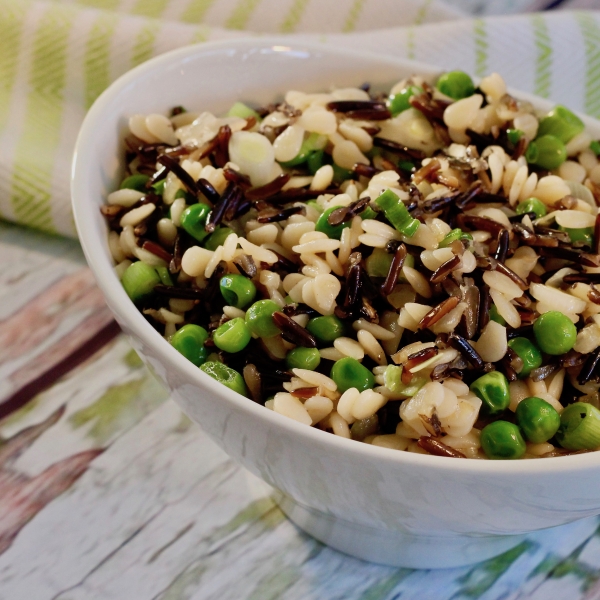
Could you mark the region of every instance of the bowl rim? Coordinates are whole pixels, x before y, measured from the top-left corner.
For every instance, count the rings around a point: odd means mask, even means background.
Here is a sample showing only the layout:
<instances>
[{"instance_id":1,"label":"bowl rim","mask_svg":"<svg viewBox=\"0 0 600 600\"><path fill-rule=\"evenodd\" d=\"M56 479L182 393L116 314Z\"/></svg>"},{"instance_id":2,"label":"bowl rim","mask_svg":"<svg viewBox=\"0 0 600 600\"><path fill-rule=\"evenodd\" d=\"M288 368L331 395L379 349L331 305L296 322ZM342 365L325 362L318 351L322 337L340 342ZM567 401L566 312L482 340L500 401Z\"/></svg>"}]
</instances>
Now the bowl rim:
<instances>
[{"instance_id":1,"label":"bowl rim","mask_svg":"<svg viewBox=\"0 0 600 600\"><path fill-rule=\"evenodd\" d=\"M105 243L102 239L94 240L98 216L94 214L95 204L89 201L79 202L75 199L87 197L86 163L89 171L90 155L94 154L94 132L106 122L108 105L126 88L145 76L186 59L202 60L217 51L226 51L233 60L245 52L261 49L283 54L303 51L324 57L330 56L371 60L384 66L409 68L417 73L435 74L443 72L441 68L408 59L396 58L377 53L336 47L318 42L293 40L278 36L266 36L192 44L164 53L137 66L116 79L96 100L85 116L76 141L71 170L71 196L75 223L82 248L99 287L108 299L113 312L146 344L169 363L169 367L180 371L201 388L208 388L222 396L238 410L265 420L285 434L300 437L304 443L317 444L343 452L349 456L356 454L361 459L376 459L397 468L401 465L422 468L453 470L470 474L508 474L523 477L538 473L586 471L600 467L600 451L537 460L527 459L510 461L469 459L451 461L443 457L394 450L340 437L299 423L264 407L222 385L216 386L214 380L183 357L147 322L125 293L105 255L98 251L94 242ZM543 108L554 105L550 102L533 95L509 89L510 92ZM600 123L585 115L581 115L587 126L593 125L600 130Z\"/></svg>"}]
</instances>

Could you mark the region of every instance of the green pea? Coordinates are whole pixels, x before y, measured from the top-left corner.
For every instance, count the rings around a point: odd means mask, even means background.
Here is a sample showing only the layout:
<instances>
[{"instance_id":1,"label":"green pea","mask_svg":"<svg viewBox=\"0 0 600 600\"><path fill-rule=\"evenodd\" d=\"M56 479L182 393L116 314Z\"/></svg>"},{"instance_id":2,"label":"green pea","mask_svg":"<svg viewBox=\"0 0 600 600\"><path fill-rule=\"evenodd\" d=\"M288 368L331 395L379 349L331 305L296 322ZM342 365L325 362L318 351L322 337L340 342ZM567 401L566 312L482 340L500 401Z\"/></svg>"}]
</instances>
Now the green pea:
<instances>
[{"instance_id":1,"label":"green pea","mask_svg":"<svg viewBox=\"0 0 600 600\"><path fill-rule=\"evenodd\" d=\"M323 150L317 150L310 153L308 157L306 163L309 171L313 176L317 171L317 170L325 164L324 162L325 154Z\"/></svg>"},{"instance_id":2,"label":"green pea","mask_svg":"<svg viewBox=\"0 0 600 600\"><path fill-rule=\"evenodd\" d=\"M198 241L201 241L209 234L205 229L207 219L212 209L207 204L201 203L196 203L186 208L181 215L181 225L183 229Z\"/></svg>"},{"instance_id":3,"label":"green pea","mask_svg":"<svg viewBox=\"0 0 600 600\"><path fill-rule=\"evenodd\" d=\"M493 371L483 375L477 379L471 384L470 388L482 401L482 405L481 410L482 414L492 416L500 413L506 409L510 403L510 395L508 382L504 374L498 371Z\"/></svg>"},{"instance_id":4,"label":"green pea","mask_svg":"<svg viewBox=\"0 0 600 600\"><path fill-rule=\"evenodd\" d=\"M561 355L572 349L575 344L577 335L577 330L570 318L558 311L549 311L537 318L533 326L533 331L537 344L542 351L548 354L555 355Z\"/></svg>"},{"instance_id":5,"label":"green pea","mask_svg":"<svg viewBox=\"0 0 600 600\"><path fill-rule=\"evenodd\" d=\"M344 334L345 328L344 324L339 318L334 315L328 315L312 318L307 324L306 329L319 341L323 343L330 343Z\"/></svg>"},{"instance_id":6,"label":"green pea","mask_svg":"<svg viewBox=\"0 0 600 600\"><path fill-rule=\"evenodd\" d=\"M516 213L519 215L527 213L534 212L537 219L547 214L547 209L545 204L539 199L534 197L530 197L524 201L519 203L516 208Z\"/></svg>"},{"instance_id":7,"label":"green pea","mask_svg":"<svg viewBox=\"0 0 600 600\"><path fill-rule=\"evenodd\" d=\"M567 228L562 226L558 226L559 230L564 231L568 233L571 243L581 242L587 246L593 246L594 227L582 228Z\"/></svg>"},{"instance_id":8,"label":"green pea","mask_svg":"<svg viewBox=\"0 0 600 600\"><path fill-rule=\"evenodd\" d=\"M552 135L544 135L529 143L525 155L528 163L534 164L548 170L552 170L558 168L567 159L567 153L565 145L560 139Z\"/></svg>"},{"instance_id":9,"label":"green pea","mask_svg":"<svg viewBox=\"0 0 600 600\"><path fill-rule=\"evenodd\" d=\"M345 357L335 362L331 369L330 376L337 385L339 393L342 393L351 388L356 388L361 392L368 389L372 389L375 383L374 377L372 372L355 359L350 357Z\"/></svg>"},{"instance_id":10,"label":"green pea","mask_svg":"<svg viewBox=\"0 0 600 600\"><path fill-rule=\"evenodd\" d=\"M136 302L146 297L152 293L155 286L162 282L155 268L148 265L141 261L137 261L128 266L121 278L121 282L127 294L132 301Z\"/></svg>"},{"instance_id":11,"label":"green pea","mask_svg":"<svg viewBox=\"0 0 600 600\"><path fill-rule=\"evenodd\" d=\"M150 181L150 177L146 175L140 174L135 174L125 178L120 185L120 189L133 189L143 193L147 192L146 184Z\"/></svg>"},{"instance_id":12,"label":"green pea","mask_svg":"<svg viewBox=\"0 0 600 600\"><path fill-rule=\"evenodd\" d=\"M575 402L564 409L560 417L560 425L556 435L556 439L563 448L570 450L589 450L594 449L600 446L600 411L591 404L582 402Z\"/></svg>"},{"instance_id":13,"label":"green pea","mask_svg":"<svg viewBox=\"0 0 600 600\"><path fill-rule=\"evenodd\" d=\"M590 143L590 149L597 155L595 156L600 156L600 141L596 140L595 140Z\"/></svg>"},{"instance_id":14,"label":"green pea","mask_svg":"<svg viewBox=\"0 0 600 600\"><path fill-rule=\"evenodd\" d=\"M487 425L481 432L480 440L482 448L487 457L491 459L518 459L526 452L526 445L519 429L515 424L502 420L498 420Z\"/></svg>"},{"instance_id":15,"label":"green pea","mask_svg":"<svg viewBox=\"0 0 600 600\"><path fill-rule=\"evenodd\" d=\"M457 100L468 97L474 94L475 90L474 84L471 78L467 73L460 71L451 71L440 76L435 86L444 94L455 100Z\"/></svg>"},{"instance_id":16,"label":"green pea","mask_svg":"<svg viewBox=\"0 0 600 600\"><path fill-rule=\"evenodd\" d=\"M320 354L317 348L297 347L288 352L286 359L286 363L289 369L297 368L310 370L314 370L320 365Z\"/></svg>"},{"instance_id":17,"label":"green pea","mask_svg":"<svg viewBox=\"0 0 600 600\"><path fill-rule=\"evenodd\" d=\"M382 248L375 248L369 257L365 261L365 265L367 273L370 277L386 277L388 274L394 256Z\"/></svg>"},{"instance_id":18,"label":"green pea","mask_svg":"<svg viewBox=\"0 0 600 600\"><path fill-rule=\"evenodd\" d=\"M508 347L512 349L521 359L523 363L522 370L518 373L519 378L524 378L528 376L532 370L542 366L542 355L539 349L528 339L524 337L517 337L512 339L508 343Z\"/></svg>"},{"instance_id":19,"label":"green pea","mask_svg":"<svg viewBox=\"0 0 600 600\"><path fill-rule=\"evenodd\" d=\"M272 337L280 333L280 329L276 325L272 316L274 312L280 311L280 306L271 300L259 300L252 305L247 311L245 317L245 321L252 334L258 337L263 338Z\"/></svg>"},{"instance_id":20,"label":"green pea","mask_svg":"<svg viewBox=\"0 0 600 600\"><path fill-rule=\"evenodd\" d=\"M561 419L559 414L552 405L540 398L536 397L528 397L519 402L515 414L517 423L527 440L533 443L542 443L547 441L555 435L561 423Z\"/></svg>"},{"instance_id":21,"label":"green pea","mask_svg":"<svg viewBox=\"0 0 600 600\"><path fill-rule=\"evenodd\" d=\"M213 333L213 340L216 347L224 351L231 353L235 353L244 349L250 341L251 337L250 331L243 318L237 317L220 325Z\"/></svg>"},{"instance_id":22,"label":"green pea","mask_svg":"<svg viewBox=\"0 0 600 600\"><path fill-rule=\"evenodd\" d=\"M253 301L256 294L256 288L253 282L245 276L238 274L229 274L222 277L220 281L220 290L223 297L228 305L241 309L246 307Z\"/></svg>"},{"instance_id":23,"label":"green pea","mask_svg":"<svg viewBox=\"0 0 600 600\"><path fill-rule=\"evenodd\" d=\"M471 234L467 232L463 232L460 228L455 228L446 235L441 241L438 246L440 248L444 248L450 246L453 242L459 240L470 241L474 240Z\"/></svg>"},{"instance_id":24,"label":"green pea","mask_svg":"<svg viewBox=\"0 0 600 600\"><path fill-rule=\"evenodd\" d=\"M238 117L243 119L247 119L253 116L257 121L257 122L261 120L260 115L254 110L245 104L241 102L235 102L228 111L227 116L230 117Z\"/></svg>"},{"instance_id":25,"label":"green pea","mask_svg":"<svg viewBox=\"0 0 600 600\"><path fill-rule=\"evenodd\" d=\"M548 115L540 120L537 135L539 137L547 135L551 135L557 138L565 144L569 142L575 136L584 131L585 126L581 119L566 107L557 105Z\"/></svg>"},{"instance_id":26,"label":"green pea","mask_svg":"<svg viewBox=\"0 0 600 600\"><path fill-rule=\"evenodd\" d=\"M208 361L199 367L204 372L215 380L236 392L247 397L248 393L243 377L240 373L220 362L212 361Z\"/></svg>"},{"instance_id":27,"label":"green pea","mask_svg":"<svg viewBox=\"0 0 600 600\"><path fill-rule=\"evenodd\" d=\"M492 320L504 326L506 325L506 322L504 318L499 314L496 306L492 304L492 305L489 310L489 314L490 320Z\"/></svg>"},{"instance_id":28,"label":"green pea","mask_svg":"<svg viewBox=\"0 0 600 600\"><path fill-rule=\"evenodd\" d=\"M424 90L420 87L411 85L396 94L390 95L387 101L387 105L393 117L411 107L410 100L413 96L422 94Z\"/></svg>"},{"instance_id":29,"label":"green pea","mask_svg":"<svg viewBox=\"0 0 600 600\"><path fill-rule=\"evenodd\" d=\"M319 217L315 226L316 231L323 232L330 238L339 240L344 229L351 226L351 219L338 225L330 225L328 221L329 215L335 210L341 207L338 206L337 206L326 209Z\"/></svg>"},{"instance_id":30,"label":"green pea","mask_svg":"<svg viewBox=\"0 0 600 600\"><path fill-rule=\"evenodd\" d=\"M209 250L214 251L220 246L223 245L228 236L232 233L234 233L231 228L222 226L218 226L213 233L208 236L204 242L204 247Z\"/></svg>"},{"instance_id":31,"label":"green pea","mask_svg":"<svg viewBox=\"0 0 600 600\"><path fill-rule=\"evenodd\" d=\"M170 342L173 347L195 365L199 366L207 360L208 351L204 344L209 336L208 332L202 327L195 324L186 324L173 334L170 339Z\"/></svg>"}]
</instances>

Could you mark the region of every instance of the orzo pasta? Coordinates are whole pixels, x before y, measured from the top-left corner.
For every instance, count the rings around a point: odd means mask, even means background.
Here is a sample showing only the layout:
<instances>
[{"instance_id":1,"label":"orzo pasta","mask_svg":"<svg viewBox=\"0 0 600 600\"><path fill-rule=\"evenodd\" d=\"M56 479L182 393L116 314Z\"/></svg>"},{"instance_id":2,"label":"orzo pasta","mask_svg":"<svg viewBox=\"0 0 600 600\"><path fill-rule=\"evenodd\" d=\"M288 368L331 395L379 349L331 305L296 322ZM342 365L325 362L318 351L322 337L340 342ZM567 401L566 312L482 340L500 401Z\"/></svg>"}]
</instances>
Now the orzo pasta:
<instances>
[{"instance_id":1,"label":"orzo pasta","mask_svg":"<svg viewBox=\"0 0 600 600\"><path fill-rule=\"evenodd\" d=\"M561 105L542 115L529 103L510 96L500 75L492 74L475 85L466 73L451 71L434 82L415 75L383 93L365 86L315 94L290 90L280 102L254 109L237 102L224 117L176 108L169 115L132 115L125 141L126 177L102 209L109 225L109 247L124 289L149 321L178 351L214 379L274 411L336 435L396 450L452 457L487 458L551 457L600 448L600 217L600 146L577 116Z\"/></svg>"}]
</instances>

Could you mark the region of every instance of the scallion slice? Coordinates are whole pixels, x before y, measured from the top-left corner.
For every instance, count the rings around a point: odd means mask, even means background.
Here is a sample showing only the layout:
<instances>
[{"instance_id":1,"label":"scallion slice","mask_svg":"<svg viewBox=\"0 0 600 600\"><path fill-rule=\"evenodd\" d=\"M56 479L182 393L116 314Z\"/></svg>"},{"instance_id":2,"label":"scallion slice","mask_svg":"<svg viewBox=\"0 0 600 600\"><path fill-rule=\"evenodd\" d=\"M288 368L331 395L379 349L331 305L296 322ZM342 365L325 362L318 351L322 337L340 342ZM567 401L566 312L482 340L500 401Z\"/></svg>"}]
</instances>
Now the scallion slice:
<instances>
[{"instance_id":1,"label":"scallion slice","mask_svg":"<svg viewBox=\"0 0 600 600\"><path fill-rule=\"evenodd\" d=\"M383 210L385 215L388 220L394 227L394 228L407 237L412 237L416 232L420 224L418 220L413 218L400 198L395 193L388 189L381 194L374 202Z\"/></svg>"}]
</instances>

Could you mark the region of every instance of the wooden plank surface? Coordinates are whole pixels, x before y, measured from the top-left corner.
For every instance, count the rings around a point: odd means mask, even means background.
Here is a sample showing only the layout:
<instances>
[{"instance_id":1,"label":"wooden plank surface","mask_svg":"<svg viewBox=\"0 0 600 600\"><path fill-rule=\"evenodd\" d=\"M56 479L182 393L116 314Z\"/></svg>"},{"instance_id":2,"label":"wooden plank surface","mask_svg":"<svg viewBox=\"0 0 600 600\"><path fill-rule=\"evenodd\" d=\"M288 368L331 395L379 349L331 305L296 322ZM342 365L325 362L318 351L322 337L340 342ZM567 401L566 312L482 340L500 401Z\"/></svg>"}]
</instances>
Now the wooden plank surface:
<instances>
[{"instance_id":1,"label":"wooden plank surface","mask_svg":"<svg viewBox=\"0 0 600 600\"><path fill-rule=\"evenodd\" d=\"M232 462L195 424L190 423L143 366L122 335L107 339L90 357L86 350L94 336L111 321L75 243L8 226L0 226L0 403L34 382L37 388L19 408L13 407L0 422L0 600L8 600L293 599L342 599L455 600L472 598L522 600L600 600L600 549L599 520L593 519L533 538L500 557L472 567L439 571L417 571L384 567L355 560L327 548L296 529L276 506L271 488ZM51 372L58 360L81 355L85 358L57 380Z\"/></svg>"}]
</instances>

